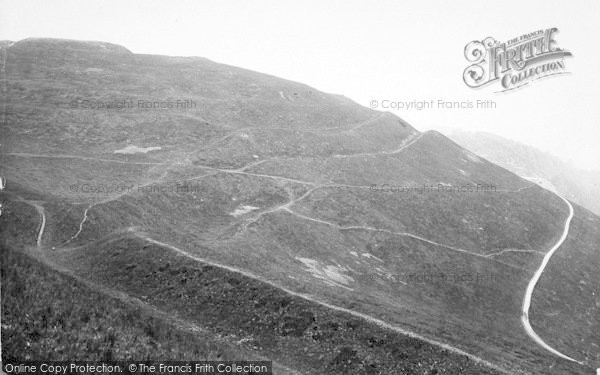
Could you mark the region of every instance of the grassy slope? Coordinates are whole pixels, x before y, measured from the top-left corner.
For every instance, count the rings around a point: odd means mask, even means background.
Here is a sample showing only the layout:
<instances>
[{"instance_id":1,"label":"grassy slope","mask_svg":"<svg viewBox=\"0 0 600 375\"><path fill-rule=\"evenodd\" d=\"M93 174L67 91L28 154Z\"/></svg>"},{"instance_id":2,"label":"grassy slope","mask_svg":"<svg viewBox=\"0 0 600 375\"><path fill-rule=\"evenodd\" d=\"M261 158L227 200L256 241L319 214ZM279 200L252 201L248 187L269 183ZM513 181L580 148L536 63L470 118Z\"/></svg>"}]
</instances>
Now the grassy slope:
<instances>
[{"instance_id":1,"label":"grassy slope","mask_svg":"<svg viewBox=\"0 0 600 375\"><path fill-rule=\"evenodd\" d=\"M175 329L172 324L150 316L141 309L136 308L92 290L71 278L60 274L19 252L2 246L2 324L3 358L6 362L28 360L154 360L158 359L191 360L200 358L211 360L221 359L230 360L245 358L243 353L234 346Z\"/></svg>"},{"instance_id":2,"label":"grassy slope","mask_svg":"<svg viewBox=\"0 0 600 375\"><path fill-rule=\"evenodd\" d=\"M252 271L292 289L304 291L441 339L511 366L532 369L539 365L538 359L522 364L521 357L549 359L524 335L519 319L522 296L532 271L542 258L538 255L501 256L494 258L509 265L398 236L359 230L345 231L300 219L283 211L266 215L244 232L242 220L229 215L238 205L245 204L267 209L286 202L289 185L247 176L219 174L199 181L201 188L197 198L190 195L139 194L123 197L124 204L116 202L94 208L80 243L98 236L95 232L102 227L102 236L125 226L141 227L150 236L173 244L195 254ZM518 193L448 194L412 194L374 193L364 189L342 189L330 188L317 191L293 207L294 211L340 225L366 225L417 234L448 245L463 247L477 254L486 254L498 249L508 248L546 250L558 237L566 213L561 201L550 193L534 188ZM353 292L325 285L310 274L296 257L316 259L321 267L334 266L351 267L344 274L353 278ZM405 286L386 279L385 275L403 275L428 272L475 275L479 273L492 280L481 282L436 282ZM374 254L384 262L353 256L351 251ZM144 212L178 212L177 216L145 215ZM475 168L467 163L462 168L481 180ZM274 174L281 169L261 169L260 174ZM446 158L442 156L429 158L433 163ZM379 176L378 183L384 183L390 176ZM406 179L411 176L406 172L396 174ZM435 173L429 172L430 181L434 183ZM300 189L294 196L301 196L306 189ZM450 180L460 184L466 180ZM369 279L376 274L377 282ZM516 188L518 181L508 188Z\"/></svg>"},{"instance_id":3,"label":"grassy slope","mask_svg":"<svg viewBox=\"0 0 600 375\"><path fill-rule=\"evenodd\" d=\"M525 181L461 149L437 133L426 133L418 142L396 155L333 156L394 150L418 133L399 119L362 108L342 98L322 93L306 86L196 58L174 58L134 55L122 50L109 52L75 42L59 42L25 41L10 48L7 69L10 76L7 128L2 131L12 152L65 153L140 162L160 162L166 165L116 164L91 160L33 159L4 156L0 171L9 177L9 184L16 182L42 193L49 218L47 244L58 246L76 232L86 206L106 198L67 190L72 183L151 183L173 186L176 179L216 174L194 180L198 190L191 193L135 192L91 208L84 230L72 246L122 235L128 227L196 254L253 271L295 290L304 290L315 295L443 339L511 367L532 370L553 361L531 345L519 326L520 300L531 272L540 262L539 254L506 254L491 260L380 232L341 230L282 212L264 215L244 231L247 220L305 193L314 183L375 184L485 183L513 191L526 185ZM406 231L483 255L505 246L536 250L547 250L560 235L565 208L559 199L539 189L510 193L404 196L371 193L362 188L319 189L291 208L296 212L341 225L371 225L395 231ZM186 97L200 103L195 111L117 110L94 111L68 107L69 101L83 99L112 100L128 97L164 100ZM424 283L408 287L386 280L372 280L368 277L442 270L447 273L481 273L501 278L501 283ZM335 266L352 278L351 291L323 284L296 257L315 259L320 270ZM130 143L140 146L164 146L161 151L135 156L117 156L111 152ZM258 161L245 175L212 170L205 167L236 168ZM259 211L237 218L230 215L240 205L260 206ZM350 251L371 253L384 261L383 266L373 259L355 258ZM303 180L295 182L263 176L268 174Z\"/></svg>"},{"instance_id":4,"label":"grassy slope","mask_svg":"<svg viewBox=\"0 0 600 375\"><path fill-rule=\"evenodd\" d=\"M87 247L75 252L66 252L56 256L78 264L77 273L83 274L100 284L119 288L161 309L206 326L216 334L246 340L247 345L254 347L269 357L313 373L350 373L354 374L397 373L423 374L438 373L494 373L484 367L475 365L467 359L414 339L395 334L347 314L335 312L297 297L290 296L276 288L231 272L193 262L166 249L134 239L127 239L93 247Z\"/></svg>"},{"instance_id":5,"label":"grassy slope","mask_svg":"<svg viewBox=\"0 0 600 375\"><path fill-rule=\"evenodd\" d=\"M600 225L600 219L585 209L577 206L575 208L576 215L572 225L572 231L577 235L568 237L563 246L553 257L541 279L532 300L531 318L534 327L547 342L566 353L572 353L574 358L600 364L600 323L599 318L600 300L599 296L600 282L598 275L598 266L600 262L600 236L595 229Z\"/></svg>"},{"instance_id":6,"label":"grassy slope","mask_svg":"<svg viewBox=\"0 0 600 375\"><path fill-rule=\"evenodd\" d=\"M600 201L597 192L600 187L600 173L596 171L582 170L566 163L552 155L527 145L484 132L453 131L449 136L464 147L469 149L508 169L521 176L530 177L541 177L548 181L566 197L574 202L582 205L596 214L600 214Z\"/></svg>"},{"instance_id":7,"label":"grassy slope","mask_svg":"<svg viewBox=\"0 0 600 375\"><path fill-rule=\"evenodd\" d=\"M55 151L59 149L64 153L101 154L114 158L127 158L111 155L112 151L126 146L128 142L140 146L161 146L164 150L140 156L146 159L168 160L179 157L184 153L216 142L236 129L253 128L293 127L299 129L316 126L326 128L342 126L367 120L378 113L355 105L347 99L322 93L307 86L228 66L216 64L201 58L178 58L142 55L91 47L86 42L26 40L17 43L8 50L7 60L8 90L6 139L12 140L7 145L17 151ZM74 100L115 101L134 99L134 109L94 110L70 106ZM196 108L166 110L137 108L137 101L175 101L179 99L197 102ZM33 136L43 138L47 141L34 148L30 141Z\"/></svg>"},{"instance_id":8,"label":"grassy slope","mask_svg":"<svg viewBox=\"0 0 600 375\"><path fill-rule=\"evenodd\" d=\"M36 228L39 219L36 211L25 203L12 203L3 195L3 213L0 219L0 253L2 296L2 357L5 362L28 360L135 360L156 359L191 360L200 358L212 360L257 359L244 349L230 343L202 333L191 333L151 314L143 307L114 298L89 287L72 277L58 272L24 254L23 248L35 246Z\"/></svg>"},{"instance_id":9,"label":"grassy slope","mask_svg":"<svg viewBox=\"0 0 600 375\"><path fill-rule=\"evenodd\" d=\"M1 217L3 243L1 251L3 358L7 361L35 359L123 360L192 359L232 359L256 358L259 353L309 373L335 374L344 373L359 374L396 373L425 374L494 374L494 372L467 359L414 339L393 333L342 313L335 312L299 298L290 296L276 288L211 266L193 263L164 249L137 239L127 239L54 255L59 259L76 261L75 275L84 276L102 291L121 289L129 301L114 298L89 287L71 276L62 274L15 249L26 232L13 230L35 225L37 213L11 204ZM166 317L181 317L207 331L189 333ZM150 313L156 306L163 313L158 317ZM144 302L136 305L132 300Z\"/></svg>"},{"instance_id":10,"label":"grassy slope","mask_svg":"<svg viewBox=\"0 0 600 375\"><path fill-rule=\"evenodd\" d=\"M397 317L402 317L397 323L404 327L412 328L448 342L458 341L465 346L475 333L479 338L476 345L505 346L498 354L499 362L516 348L510 338L493 332L511 329L518 335L514 338L527 342L518 325L518 310L521 294L501 297L516 279L526 283L526 275L503 268L488 269L485 261L476 261L470 256L458 257L445 251L436 251L416 242L401 242L396 238L378 237L366 242L382 243L378 251L370 250L387 261L400 249L410 250L415 263L407 263L410 258L401 256L406 269L397 269L398 273L429 269L427 264L446 265L444 271L451 272L453 265L458 264L466 270L477 269L483 273L492 271L499 279L480 283L466 282L443 282L432 285L415 283L406 288L389 280L379 279L357 278L359 292L349 292L320 286L307 277L291 283L292 288L306 293L324 296L333 303L370 314L394 323ZM254 282L246 280L232 282L238 288L228 295L230 281L224 282L222 278L239 280L238 276L194 264L163 249L135 240L111 241L109 235L106 240L71 250L48 252L51 256L93 282L123 290L160 308L199 322L210 321L209 327L219 327L216 334L223 334L223 327L229 327L238 338L251 336L271 343L273 336L260 337L285 320L286 314L258 310L249 316L262 319L261 324L254 327L247 321L240 330L222 317L234 314L234 322L245 321L230 307L233 300L237 306L243 298L249 298L248 304L241 304L244 314L251 310L256 294L247 290ZM569 365L562 363L557 366L551 358L533 347L518 351L514 360L539 357L531 368L525 361L518 366L534 371L548 362L560 369ZM287 233L283 238L290 242L307 234L319 236L317 228L295 223L293 233ZM469 317L484 324L480 327L472 325L471 332L465 330L464 321L456 320L456 316ZM266 301L279 298L289 299L286 295L266 287L270 291L262 297ZM281 256L280 251L269 251L271 244L263 239L261 243L264 252L274 257ZM208 304L206 299L220 296L217 305L198 315ZM271 356L278 356L288 362L287 351L274 353L270 347L263 348ZM386 337L383 351L395 352L392 347L398 345L403 348L406 344L389 343ZM307 342L279 343L275 347L295 348L293 345L307 345ZM326 349L309 340L313 355ZM332 357L345 341L336 342L328 350ZM302 253L313 246L300 246L296 255L320 257ZM297 358L293 361L299 367L310 362L305 358ZM268 275L272 266L263 265L258 274ZM254 253L251 242L243 247L245 254ZM198 273L198 269L216 271L217 277L203 272ZM246 267L253 269L247 257L241 257ZM470 352L479 353L479 347L473 346ZM208 249L199 248L194 251L199 254ZM365 240L357 236L355 245ZM281 270L281 280L285 280L285 270ZM350 341L355 345L356 336L351 336ZM415 354L412 363L422 354ZM431 367L447 368L445 364ZM49 219L49 227L53 226L53 219ZM187 276L190 272L194 275L190 280ZM570 368L570 372L574 373L579 370ZM287 273L298 272L292 268ZM429 332L422 327L431 327ZM302 313L294 310L290 314ZM481 331L473 333L474 328Z\"/></svg>"}]
</instances>

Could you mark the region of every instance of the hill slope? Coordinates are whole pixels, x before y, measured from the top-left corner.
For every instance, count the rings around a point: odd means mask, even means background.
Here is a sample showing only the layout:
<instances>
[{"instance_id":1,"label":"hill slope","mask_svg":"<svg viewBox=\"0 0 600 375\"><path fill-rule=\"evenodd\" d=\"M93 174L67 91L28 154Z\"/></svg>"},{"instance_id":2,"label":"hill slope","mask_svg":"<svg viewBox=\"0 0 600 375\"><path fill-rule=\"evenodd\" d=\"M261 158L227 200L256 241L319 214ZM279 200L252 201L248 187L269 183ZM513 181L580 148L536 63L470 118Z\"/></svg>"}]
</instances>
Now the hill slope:
<instances>
[{"instance_id":1,"label":"hill slope","mask_svg":"<svg viewBox=\"0 0 600 375\"><path fill-rule=\"evenodd\" d=\"M8 93L2 145L2 174L8 177L6 200L28 199L43 207L47 221L40 249L46 258L82 278L137 296L155 296L146 303L192 319L184 292L169 279L159 293L153 284L141 280L156 273L138 274L127 270L179 254L178 262L212 264L316 302L388 324L431 343L440 343L512 373L589 373L591 368L556 358L531 342L520 324L521 303L529 281L546 253L560 238L569 209L561 198L471 153L436 132L421 133L393 115L366 109L344 98L289 81L195 58L136 55L120 48L82 41L24 40L5 49ZM597 217L578 207L569 239L551 263L532 299L532 326L567 354L591 365L600 361L595 317L590 315L598 301L598 282L591 269L598 264L596 247L600 225ZM571 317L568 333L557 325L556 311ZM358 350L361 362L369 355Z\"/></svg>"},{"instance_id":2,"label":"hill slope","mask_svg":"<svg viewBox=\"0 0 600 375\"><path fill-rule=\"evenodd\" d=\"M597 192L600 188L600 171L582 170L562 161L558 158L529 146L488 133L478 132L455 131L450 133L449 137L464 147L513 172L518 175L542 185L550 189L555 189L568 198L592 211L597 215L600 214L600 197Z\"/></svg>"}]
</instances>

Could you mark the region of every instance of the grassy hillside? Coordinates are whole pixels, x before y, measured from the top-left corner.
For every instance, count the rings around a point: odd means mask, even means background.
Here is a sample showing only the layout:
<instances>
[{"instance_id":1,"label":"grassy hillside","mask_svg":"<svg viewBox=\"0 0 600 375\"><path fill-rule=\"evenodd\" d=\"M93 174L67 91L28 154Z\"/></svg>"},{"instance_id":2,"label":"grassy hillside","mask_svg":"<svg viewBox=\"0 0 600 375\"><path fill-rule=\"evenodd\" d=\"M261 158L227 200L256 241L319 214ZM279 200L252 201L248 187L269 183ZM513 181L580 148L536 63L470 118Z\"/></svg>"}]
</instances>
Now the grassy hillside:
<instances>
[{"instance_id":1,"label":"grassy hillside","mask_svg":"<svg viewBox=\"0 0 600 375\"><path fill-rule=\"evenodd\" d=\"M567 239L563 247L550 262L547 273L540 281L540 287L534 295L532 303L532 318L535 323L534 327L551 343L562 350L569 351L573 348L581 348L578 354L581 358L592 363L600 362L600 322L598 318L598 312L600 308L599 292L600 288L600 279L598 275L598 266L600 262L600 237L596 229L600 223L600 219L581 207L576 207L576 217L573 223L573 230L576 235Z\"/></svg>"},{"instance_id":2,"label":"grassy hillside","mask_svg":"<svg viewBox=\"0 0 600 375\"><path fill-rule=\"evenodd\" d=\"M584 170L567 163L552 155L541 151L533 147L491 134L480 132L474 132L454 131L448 136L464 147L521 176L535 179L556 189L571 200L587 208L596 214L600 214L600 199L597 193L600 188L600 171L595 170Z\"/></svg>"},{"instance_id":3,"label":"grassy hillside","mask_svg":"<svg viewBox=\"0 0 600 375\"><path fill-rule=\"evenodd\" d=\"M151 316L142 309L131 306L90 289L70 277L61 275L19 252L2 246L2 318L3 360L7 362L30 360L91 360L100 361L123 360L155 360L165 358L176 360L192 360L200 358L210 360L230 360L248 358L241 350L236 350L235 346L213 340L214 336L201 335L176 329L172 324Z\"/></svg>"},{"instance_id":4,"label":"grassy hillside","mask_svg":"<svg viewBox=\"0 0 600 375\"><path fill-rule=\"evenodd\" d=\"M560 238L569 209L559 197L466 150L436 132L420 133L397 117L363 108L340 96L323 93L305 85L196 58L135 55L118 46L86 42L32 39L15 43L7 52L8 99L1 154L0 173L8 178L6 204L14 205L17 215L33 210L20 202L26 198L43 208L47 222L39 251L49 263L78 276L82 281L123 292L163 311L214 329L215 334L251 335L265 354L300 368L368 373L370 364L378 363L378 371L447 371L452 374L475 365L404 337L392 337L361 320L352 330L330 328L330 320L342 325L350 318L294 297L291 307L269 305L290 298L281 288L367 315L465 351L515 373L589 373L590 368L555 359L529 339L520 323L521 305L526 286L545 254ZM562 350L593 365L600 360L593 348L597 336L587 333L598 321L589 314L598 302L592 272L599 225L595 216L578 209L565 251L557 251L557 269L550 267L533 302L532 325L547 338L562 336ZM313 314L306 327L322 330L329 341L310 336L305 329L296 337L281 330L288 318L295 324L306 324L307 310ZM193 108L137 106L138 100L156 102L195 101ZM197 257L244 272L249 278L196 263ZM15 246L31 245L28 232L12 231ZM572 318L568 333L544 314ZM352 356L352 366L346 370L335 360L340 352ZM108 107L108 102L133 99L134 108ZM258 325L254 327L239 311L251 311ZM366 333L374 334L380 345L370 346ZM89 109L90 102L107 107ZM258 297L268 306L254 305ZM136 148L145 152L122 153ZM560 288L549 287L564 280ZM317 352L324 357L314 363Z\"/></svg>"},{"instance_id":5,"label":"grassy hillside","mask_svg":"<svg viewBox=\"0 0 600 375\"><path fill-rule=\"evenodd\" d=\"M256 355L216 336L192 330L189 325L183 325L131 299L125 300L120 293L92 287L70 275L59 272L25 254L23 250L34 246L39 219L36 211L25 203L11 203L3 206L3 212L0 218L0 232L2 240L0 244L0 273L2 289L2 357L5 362L32 360L155 360L159 359L192 360L200 358L210 360L257 359ZM2 202L7 202L3 193Z\"/></svg>"},{"instance_id":6,"label":"grassy hillside","mask_svg":"<svg viewBox=\"0 0 600 375\"><path fill-rule=\"evenodd\" d=\"M11 246L14 235L3 231L1 254L3 359L7 362L29 360L200 360L234 360L267 358L276 360L276 373L290 373L288 366L306 373L338 374L343 373L361 374L396 373L425 374L492 374L496 373L463 357L415 339L394 333L343 313L338 313L300 298L291 296L276 288L221 269L188 260L159 247L134 238L108 242L76 252L65 251L54 255L57 260L71 258L78 266L71 271L64 271L47 258L47 254L32 250L17 250ZM33 225L37 219L35 211L24 216L23 211L8 209L0 219L3 229L11 230ZM30 257L41 257L42 263Z\"/></svg>"}]
</instances>

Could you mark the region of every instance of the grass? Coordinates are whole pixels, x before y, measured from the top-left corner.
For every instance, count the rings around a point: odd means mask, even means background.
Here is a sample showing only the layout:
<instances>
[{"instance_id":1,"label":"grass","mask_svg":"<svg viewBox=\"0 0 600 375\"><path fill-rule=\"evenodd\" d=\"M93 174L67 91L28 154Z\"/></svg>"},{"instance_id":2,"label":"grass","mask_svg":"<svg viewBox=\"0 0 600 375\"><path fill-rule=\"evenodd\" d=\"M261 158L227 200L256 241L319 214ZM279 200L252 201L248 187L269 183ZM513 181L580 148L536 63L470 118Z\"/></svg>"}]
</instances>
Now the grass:
<instances>
[{"instance_id":1,"label":"grass","mask_svg":"<svg viewBox=\"0 0 600 375\"><path fill-rule=\"evenodd\" d=\"M373 338L382 345L373 349L351 330L334 340L338 331L321 322L344 323L348 318L310 307L261 310L245 299L250 290L275 302L287 298L283 293L213 269L187 265L164 249L146 247L128 237L130 228L214 261L248 270L287 288L356 310L464 349L512 369L529 372L552 366L569 373L578 372L534 346L519 326L520 304L528 280L539 263L539 254L508 254L490 260L480 256L505 247L545 251L558 239L567 210L562 200L536 187L516 193L409 195L369 192L367 188L319 189L292 207L293 211L331 224L318 223L281 211L265 215L245 229L246 220L301 195L314 184L401 185L485 183L509 190L525 187L528 182L466 151L436 132L426 132L419 141L397 154L374 154L395 149L417 132L400 119L364 108L342 97L326 94L304 85L202 59L137 55L116 47L104 48L80 42L27 40L10 47L7 60L8 96L3 145L15 152L74 154L86 157L167 164L121 164L95 160L28 158L3 155L0 171L15 194L41 201L48 219L44 242L49 257L89 282L124 291L152 305L211 327L232 334L252 334L260 343L263 352L304 369L336 372L349 356L358 371L368 371L369 364L380 363L391 371L459 371L455 366L472 366L429 349L419 352L416 343L392 341L374 327L365 325L361 332L378 332ZM566 276L561 295L545 294L541 302L543 311L560 310L561 299L571 305L576 316L563 345L581 352L590 347L595 336L579 333L595 327L589 315L596 302L592 269L599 225L574 225L572 249L581 244L583 256L565 258L553 274ZM192 193L134 192L93 207L78 238L67 245L86 245L63 253L60 245L78 230L86 206L99 200L98 195L69 191L72 184L173 184L172 179L198 177L210 172L216 174L195 180L198 190ZM199 104L194 110L92 110L68 106L74 100L117 100L126 98L153 100L191 99ZM493 274L500 280L492 283L447 282L406 285L365 277L438 271ZM296 258L313 259L321 271L342 268L352 290L326 285ZM285 334L287 325L305 324L308 308L327 341ZM346 225L362 225L415 234L437 242L470 250L470 254L379 231L339 229ZM38 224L5 230L12 248L30 244ZM141 147L161 146L162 150L134 156L116 156L112 152L131 144ZM254 331L236 305L255 312L263 327ZM232 168L263 160L243 174L211 170L205 166ZM248 215L233 217L230 212L243 205L260 207ZM555 332L563 332L555 319L535 320ZM22 204L14 203L14 219L32 211ZM304 352L325 355L315 366ZM336 154L369 153L358 157L337 157ZM191 274L182 285L180 271ZM259 174L302 180L291 181ZM363 257L366 252L382 260ZM581 280L589 284L576 290ZM266 344L273 338L277 347Z\"/></svg>"},{"instance_id":2,"label":"grass","mask_svg":"<svg viewBox=\"0 0 600 375\"><path fill-rule=\"evenodd\" d=\"M411 338L393 333L356 318L289 295L278 289L231 272L189 261L164 249L137 239L122 240L55 255L56 260L69 260L75 276L66 275L32 258L16 248L9 235L11 227L36 224L37 213L20 211L20 218L10 210L1 217L4 241L1 248L2 320L3 357L5 361L42 360L179 360L206 359L239 360L260 354L308 373L337 374L343 373L354 374L407 373L414 374L493 374L496 373L465 358ZM180 329L168 318L175 316L202 327L205 331L193 334ZM97 290L116 290L126 293L127 299L143 301L141 306L108 296ZM82 276L93 283L93 290L79 280ZM165 312L158 319L148 310ZM233 344L243 338L243 344Z\"/></svg>"},{"instance_id":3,"label":"grass","mask_svg":"<svg viewBox=\"0 0 600 375\"><path fill-rule=\"evenodd\" d=\"M1 246L2 308L2 336L3 360L7 362L29 360L87 360L100 361L123 360L157 360L161 359L184 360L204 359L209 360L228 360L241 359L244 354L232 346L178 330L172 324L148 315L144 311L90 289L70 277L61 274L17 251Z\"/></svg>"},{"instance_id":4,"label":"grass","mask_svg":"<svg viewBox=\"0 0 600 375\"><path fill-rule=\"evenodd\" d=\"M415 339L400 335L344 313L336 312L298 297L291 296L279 289L229 271L193 262L166 249L134 238L119 240L56 255L60 262L74 264L75 271L100 285L120 289L160 309L205 326L216 334L226 337L245 338L246 344L272 359L310 373L335 374L376 374L395 373L418 374L454 373L490 374L494 372L463 357Z\"/></svg>"},{"instance_id":5,"label":"grass","mask_svg":"<svg viewBox=\"0 0 600 375\"><path fill-rule=\"evenodd\" d=\"M600 322L598 318L598 312L600 308L600 277L598 277L598 266L600 262L600 253L598 247L600 236L596 229L600 226L600 219L584 208L575 205L575 215L571 231L578 235L567 237L564 244L553 256L540 280L533 296L530 315L533 327L546 342L564 353L571 353L573 358L584 361L600 369Z\"/></svg>"}]
</instances>

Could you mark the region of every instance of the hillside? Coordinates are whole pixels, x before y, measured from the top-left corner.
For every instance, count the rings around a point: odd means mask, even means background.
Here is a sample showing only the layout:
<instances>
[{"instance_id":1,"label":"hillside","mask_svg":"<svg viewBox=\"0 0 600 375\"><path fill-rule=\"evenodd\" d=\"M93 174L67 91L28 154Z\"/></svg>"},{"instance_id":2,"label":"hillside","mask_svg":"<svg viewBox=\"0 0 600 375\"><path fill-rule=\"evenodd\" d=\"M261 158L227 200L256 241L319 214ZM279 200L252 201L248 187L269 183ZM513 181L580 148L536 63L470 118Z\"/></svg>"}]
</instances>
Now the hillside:
<instances>
[{"instance_id":1,"label":"hillside","mask_svg":"<svg viewBox=\"0 0 600 375\"><path fill-rule=\"evenodd\" d=\"M462 146L505 168L522 177L536 182L550 189L555 189L571 200L585 207L598 215L600 214L600 196L598 192L600 188L600 171L587 170L579 169L567 163L550 154L543 152L532 147L491 134L482 132L457 131L451 132L448 136Z\"/></svg>"},{"instance_id":2,"label":"hillside","mask_svg":"<svg viewBox=\"0 0 600 375\"><path fill-rule=\"evenodd\" d=\"M197 58L136 55L124 48L102 43L28 38L5 49L7 81L6 120L2 125L0 172L8 180L2 205L15 204L15 212L36 209L44 225L37 244L29 231L10 229L11 246L50 267L101 288L118 291L166 314L203 327L216 335L239 335L256 344L253 352L304 373L481 373L588 374L600 364L595 308L600 302L594 269L599 263L597 248L600 225L599 218L577 205L567 240L550 262L532 298L531 323L544 339L584 365L555 357L529 339L521 323L521 307L527 286L544 255L562 236L570 209L560 197L462 148L438 132L420 132L394 115L364 108L343 97L324 93L305 85Z\"/></svg>"},{"instance_id":3,"label":"hillside","mask_svg":"<svg viewBox=\"0 0 600 375\"><path fill-rule=\"evenodd\" d=\"M416 339L397 334L345 313L337 312L238 274L187 260L161 248L139 240L111 241L100 246L91 254L95 264L84 277L56 263L43 252L30 246L28 233L18 232L19 227L36 228L37 214L26 202L10 203L0 218L2 269L2 330L4 363L28 360L134 360L272 360L275 374L321 373L326 374L352 373L356 374L397 373L429 373L437 369L453 373L496 374L482 365L473 363L468 359Z\"/></svg>"}]
</instances>

